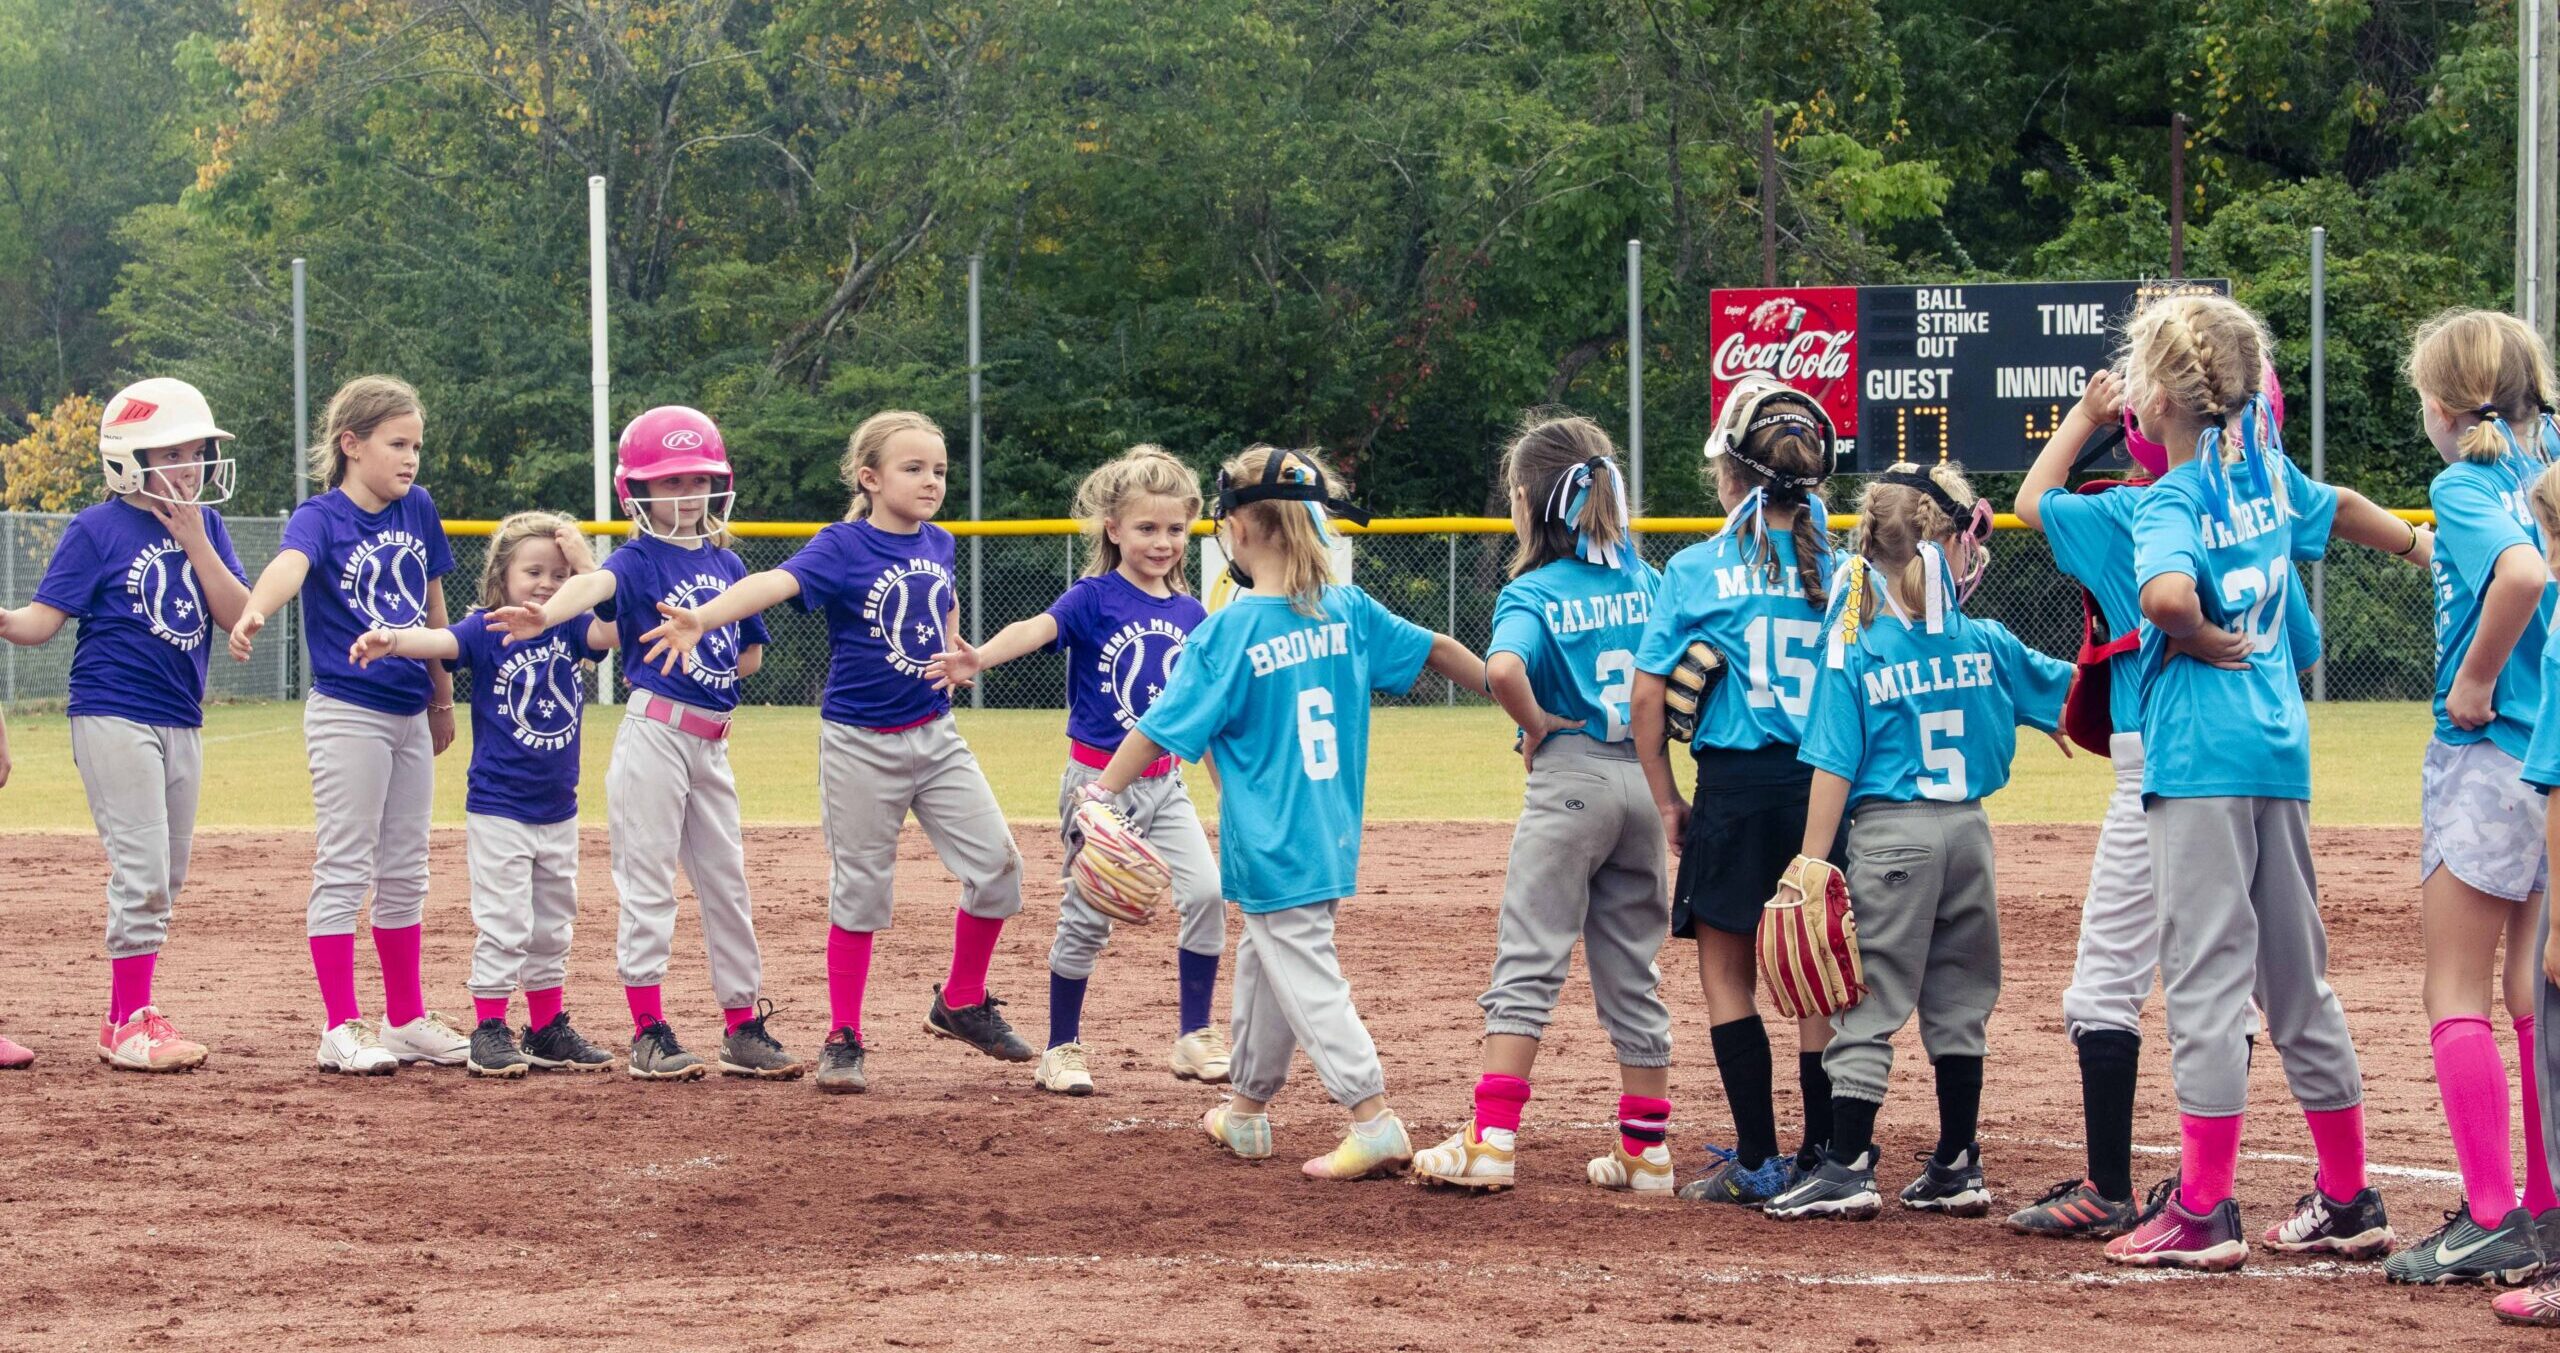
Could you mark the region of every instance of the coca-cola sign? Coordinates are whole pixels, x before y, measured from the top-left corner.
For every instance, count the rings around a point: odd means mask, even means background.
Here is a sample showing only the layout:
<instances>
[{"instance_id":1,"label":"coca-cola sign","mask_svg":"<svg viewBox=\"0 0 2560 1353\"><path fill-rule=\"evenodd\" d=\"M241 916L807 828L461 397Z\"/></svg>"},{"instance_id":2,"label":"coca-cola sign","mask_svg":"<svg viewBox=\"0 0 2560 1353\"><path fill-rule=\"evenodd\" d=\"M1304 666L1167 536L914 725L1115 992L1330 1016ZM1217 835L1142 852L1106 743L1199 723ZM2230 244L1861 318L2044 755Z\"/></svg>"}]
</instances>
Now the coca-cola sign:
<instances>
[{"instance_id":1,"label":"coca-cola sign","mask_svg":"<svg viewBox=\"0 0 2560 1353\"><path fill-rule=\"evenodd\" d=\"M1853 453L1859 425L1858 289L1852 286L1719 290L1712 291L1710 320L1711 398L1718 409L1734 383L1747 373L1764 372L1816 398L1832 418L1841 439L1844 460Z\"/></svg>"}]
</instances>

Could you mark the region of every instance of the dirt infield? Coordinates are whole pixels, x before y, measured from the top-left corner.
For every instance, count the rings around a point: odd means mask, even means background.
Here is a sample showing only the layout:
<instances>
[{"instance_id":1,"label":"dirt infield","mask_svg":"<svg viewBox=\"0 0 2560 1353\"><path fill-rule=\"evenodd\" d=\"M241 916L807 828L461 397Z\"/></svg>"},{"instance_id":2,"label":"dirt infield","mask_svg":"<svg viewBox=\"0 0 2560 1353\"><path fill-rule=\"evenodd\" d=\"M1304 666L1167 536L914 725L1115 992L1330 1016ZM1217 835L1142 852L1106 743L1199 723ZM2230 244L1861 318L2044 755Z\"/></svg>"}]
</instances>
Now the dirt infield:
<instances>
[{"instance_id":1,"label":"dirt infield","mask_svg":"<svg viewBox=\"0 0 2560 1353\"><path fill-rule=\"evenodd\" d=\"M882 938L868 1017L873 1093L828 1100L803 1083L641 1085L613 1076L474 1083L455 1070L349 1084L311 1070L316 1014L301 926L308 835L207 836L158 977L160 998L215 1054L205 1071L167 1081L104 1071L88 1049L104 999L95 841L64 835L0 837L0 1028L41 1053L34 1071L0 1076L0 1348L651 1348L1094 1347L1114 1349L2050 1348L2153 1326L2186 1350L2365 1346L2512 1349L2534 1341L2491 1320L2484 1292L2391 1289L2374 1271L2256 1256L2240 1278L2145 1277L2110 1268L2088 1247L2012 1238L1993 1223L1889 1214L1869 1226L1782 1224L1734 1211L1603 1194L1581 1183L1583 1159L1604 1148L1615 1079L1578 975L1545 1053L1523 1136L1523 1187L1490 1200L1427 1194L1406 1184L1316 1185L1294 1163L1330 1146L1342 1122L1304 1065L1274 1112L1281 1157L1257 1167L1225 1158L1193 1126L1212 1096L1159 1070L1174 1020L1171 929L1124 933L1096 978L1085 1024L1101 1092L1082 1102L1040 1096L1027 1075L921 1033L956 888L909 831L899 929ZM1373 825L1361 899L1345 909L1340 949L1387 1065L1391 1098L1428 1140L1463 1119L1508 832L1488 823ZM2429 1229L2455 1196L2419 1011L2411 831L2316 832L2340 988L2365 1057L2372 1160L2404 1237ZM2006 1203L2079 1171L2077 1082L2058 1018L2091 829L2001 828L2007 990L1993 1025L1983 1130L1992 1182ZM813 1052L823 1019L824 849L810 829L749 833L777 1029L795 1051ZM2309 1140L2272 1057L2260 1057L2239 1195L2253 1230L2276 1220L2307 1183ZM1675 1146L1684 1180L1728 1130L1685 943L1664 956L1679 1041ZM1056 852L1050 833L1022 830L1036 885L992 976L1028 1039L1042 1035ZM628 1029L611 966L612 909L601 833L587 834L587 921L573 955L570 1011L602 1043ZM432 1005L468 1012L461 834L439 832L426 946ZM1911 1034L1878 1129L1891 1188L1932 1136L1934 1104ZM682 1036L708 1051L718 1030L689 906L666 1001ZM2165 1052L2151 1043L2136 1141L2174 1142Z\"/></svg>"}]
</instances>

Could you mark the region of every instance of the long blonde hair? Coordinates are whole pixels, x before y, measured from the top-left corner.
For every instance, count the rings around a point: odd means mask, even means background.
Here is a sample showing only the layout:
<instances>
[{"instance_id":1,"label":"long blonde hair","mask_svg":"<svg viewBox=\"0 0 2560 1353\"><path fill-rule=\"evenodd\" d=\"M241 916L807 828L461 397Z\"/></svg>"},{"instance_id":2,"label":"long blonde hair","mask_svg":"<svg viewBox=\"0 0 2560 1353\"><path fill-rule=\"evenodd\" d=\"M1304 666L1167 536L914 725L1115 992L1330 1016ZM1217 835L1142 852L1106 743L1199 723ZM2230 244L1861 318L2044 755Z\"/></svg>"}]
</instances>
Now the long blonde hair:
<instances>
[{"instance_id":1,"label":"long blonde hair","mask_svg":"<svg viewBox=\"0 0 2560 1353\"><path fill-rule=\"evenodd\" d=\"M480 580L480 601L485 609L495 609L512 604L505 592L505 576L518 549L528 541L553 538L561 528L575 526L574 522L560 514L542 511L526 511L512 514L501 521L491 536Z\"/></svg>"},{"instance_id":2,"label":"long blonde hair","mask_svg":"<svg viewBox=\"0 0 2560 1353\"><path fill-rule=\"evenodd\" d=\"M1905 615L1919 615L1926 605L1928 560L1918 547L1925 542L1943 542L1956 533L1959 525L1930 495L1918 488L1878 480L1868 483L1859 501L1856 546L1868 566L1858 571L1865 584L1851 600L1861 626L1872 624L1878 602L1875 587L1878 573ZM1972 510L1978 496L1956 462L1941 462L1926 468L1910 461L1891 465L1886 474L1924 475L1963 509Z\"/></svg>"},{"instance_id":3,"label":"long blonde hair","mask_svg":"<svg viewBox=\"0 0 2560 1353\"><path fill-rule=\"evenodd\" d=\"M1288 500L1265 500L1237 506L1228 519L1251 525L1257 535L1269 539L1281 562L1276 577L1256 577L1257 584L1277 584L1288 596L1295 611L1311 617L1323 617L1322 594L1332 580L1330 553L1308 503ZM1329 497L1341 494L1340 483L1311 450L1286 450L1256 443L1226 462L1221 471L1231 484L1261 484L1271 459L1282 456L1290 458L1281 472L1281 483L1321 483Z\"/></svg>"},{"instance_id":4,"label":"long blonde hair","mask_svg":"<svg viewBox=\"0 0 2560 1353\"><path fill-rule=\"evenodd\" d=\"M1588 418L1557 412L1533 411L1525 416L1504 454L1505 480L1512 491L1525 493L1531 518L1531 531L1517 542L1508 573L1514 579L1557 559L1577 557L1580 541L1606 551L1627 544L1631 532L1618 494L1595 473L1585 494L1581 514L1571 522L1547 510L1558 495L1559 481L1592 461L1604 461L1607 474L1622 477L1614 444L1603 428Z\"/></svg>"},{"instance_id":5,"label":"long blonde hair","mask_svg":"<svg viewBox=\"0 0 2560 1353\"><path fill-rule=\"evenodd\" d=\"M2239 412L2262 388L2262 374L2273 342L2263 324L2250 310L2219 294L2166 296L2142 307L2127 324L2124 363L2127 401L2139 410L2149 406L2163 393L2172 406L2212 426Z\"/></svg>"},{"instance_id":6,"label":"long blonde hair","mask_svg":"<svg viewBox=\"0 0 2560 1353\"><path fill-rule=\"evenodd\" d=\"M2455 308L2432 317L2415 332L2405 374L2417 392L2439 405L2449 419L2471 414L2480 420L2460 433L2456 452L2466 461L2489 465L2523 444L2508 441L2518 426L2527 429L2525 436L2538 436L2537 418L2553 401L2552 361L2538 333L2513 315L2487 310Z\"/></svg>"},{"instance_id":7,"label":"long blonde hair","mask_svg":"<svg viewBox=\"0 0 2560 1353\"><path fill-rule=\"evenodd\" d=\"M889 410L873 414L858 425L850 438L840 465L840 477L852 496L844 520L849 522L867 519L871 509L868 494L860 487L859 472L865 468L877 470L888 444L898 432L920 431L941 439L944 434L939 425L924 413L902 410Z\"/></svg>"},{"instance_id":8,"label":"long blonde hair","mask_svg":"<svg viewBox=\"0 0 2560 1353\"><path fill-rule=\"evenodd\" d=\"M319 437L311 444L308 473L325 488L337 488L344 480L347 462L341 439L348 433L365 440L383 423L400 416L424 416L417 390L398 378L377 374L357 377L343 384L326 405Z\"/></svg>"},{"instance_id":9,"label":"long blonde hair","mask_svg":"<svg viewBox=\"0 0 2560 1353\"><path fill-rule=\"evenodd\" d=\"M1196 520L1204 503L1198 477L1188 466L1156 444L1138 444L1088 474L1075 493L1073 515L1081 522L1088 547L1082 576L1098 577L1116 570L1121 563L1121 550L1109 537L1106 522L1118 519L1146 497L1163 497L1182 503L1186 521ZM1181 567L1174 568L1167 580L1176 591L1188 591Z\"/></svg>"}]
</instances>

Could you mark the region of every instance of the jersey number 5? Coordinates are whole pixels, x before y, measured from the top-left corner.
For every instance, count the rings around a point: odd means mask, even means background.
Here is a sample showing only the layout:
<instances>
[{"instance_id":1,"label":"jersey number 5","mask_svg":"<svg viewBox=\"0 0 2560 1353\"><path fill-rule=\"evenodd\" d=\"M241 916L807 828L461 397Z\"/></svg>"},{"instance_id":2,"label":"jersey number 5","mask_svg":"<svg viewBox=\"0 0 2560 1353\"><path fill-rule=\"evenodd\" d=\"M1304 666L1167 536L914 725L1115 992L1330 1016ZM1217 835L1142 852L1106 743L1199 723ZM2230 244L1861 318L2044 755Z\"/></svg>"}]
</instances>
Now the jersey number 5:
<instances>
[{"instance_id":1,"label":"jersey number 5","mask_svg":"<svg viewBox=\"0 0 2560 1353\"><path fill-rule=\"evenodd\" d=\"M1331 691L1319 688L1302 691L1298 697L1297 721L1303 771L1311 781L1328 781L1338 775L1339 765L1335 727L1330 717L1335 710Z\"/></svg>"},{"instance_id":2,"label":"jersey number 5","mask_svg":"<svg viewBox=\"0 0 2560 1353\"><path fill-rule=\"evenodd\" d=\"M1944 802L1961 802L1970 797L1966 760L1960 746L1943 743L1939 739L1959 739L1964 736L1965 714L1961 709L1922 714L1920 718L1922 774L1916 780L1918 792L1923 799Z\"/></svg>"}]
</instances>

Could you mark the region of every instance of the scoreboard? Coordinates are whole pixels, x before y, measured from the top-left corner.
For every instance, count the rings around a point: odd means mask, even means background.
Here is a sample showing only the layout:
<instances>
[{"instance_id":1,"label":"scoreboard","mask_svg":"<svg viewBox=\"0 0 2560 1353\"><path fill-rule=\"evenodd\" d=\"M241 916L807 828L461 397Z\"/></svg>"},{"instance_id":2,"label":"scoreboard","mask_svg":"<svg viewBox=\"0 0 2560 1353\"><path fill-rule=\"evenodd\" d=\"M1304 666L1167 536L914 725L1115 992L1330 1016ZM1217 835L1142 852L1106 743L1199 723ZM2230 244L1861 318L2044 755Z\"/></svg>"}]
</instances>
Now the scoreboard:
<instances>
[{"instance_id":1,"label":"scoreboard","mask_svg":"<svg viewBox=\"0 0 2560 1353\"><path fill-rule=\"evenodd\" d=\"M2146 282L2114 281L1714 290L1710 308L1711 391L1718 408L1735 380L1754 371L1770 373L1821 401L1842 436L1841 471L1873 474L1902 459L1926 464L1951 458L1976 471L2017 471L2027 468L2076 402L2089 376L2110 363L2132 311L2159 295L2229 292L2223 279Z\"/></svg>"}]
</instances>

